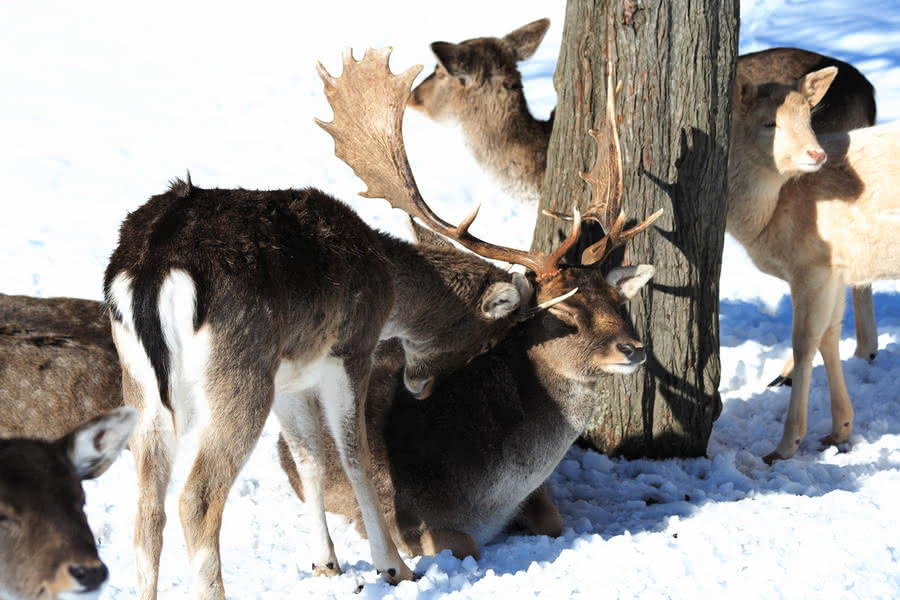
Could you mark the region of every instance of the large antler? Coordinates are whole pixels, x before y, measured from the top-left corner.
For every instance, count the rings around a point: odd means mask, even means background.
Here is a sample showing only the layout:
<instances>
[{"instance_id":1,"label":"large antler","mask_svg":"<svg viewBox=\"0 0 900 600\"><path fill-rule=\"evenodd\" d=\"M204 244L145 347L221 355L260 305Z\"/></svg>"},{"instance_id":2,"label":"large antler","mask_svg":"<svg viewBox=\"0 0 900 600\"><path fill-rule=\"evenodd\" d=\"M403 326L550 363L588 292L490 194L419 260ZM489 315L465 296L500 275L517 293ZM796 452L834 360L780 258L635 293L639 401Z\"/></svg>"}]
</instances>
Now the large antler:
<instances>
[{"instance_id":1,"label":"large antler","mask_svg":"<svg viewBox=\"0 0 900 600\"><path fill-rule=\"evenodd\" d=\"M623 245L638 234L646 229L662 214L663 210L659 210L639 224L628 229L624 228L626 218L622 205L624 185L621 151L615 119L614 102L614 94L611 64L607 62L607 93L606 124L603 135L592 129L589 133L597 143L594 165L588 173L580 173L581 178L591 186L592 194L591 204L582 217L598 221L604 228L606 235L583 251L581 261L584 266L600 262L614 249Z\"/></svg>"},{"instance_id":2,"label":"large antler","mask_svg":"<svg viewBox=\"0 0 900 600\"><path fill-rule=\"evenodd\" d=\"M558 263L577 239L580 231L580 217L576 209L572 231L568 239L549 256L491 244L471 235L468 230L478 213L478 207L458 225L454 226L437 216L422 199L408 162L402 138L402 116L410 94L411 83L422 69L417 65L398 75L391 74L388 64L391 51L390 47L379 50L367 49L361 61L356 61L348 48L343 55L343 74L337 78L331 76L321 64L317 63L317 70L324 83L325 93L334 113L334 120L328 124L316 119L317 123L335 139L335 154L353 169L369 188L360 195L372 198L385 198L393 207L398 208L419 219L436 232L455 240L465 247L484 257L521 265L533 271L541 279L558 273Z\"/></svg>"}]
</instances>

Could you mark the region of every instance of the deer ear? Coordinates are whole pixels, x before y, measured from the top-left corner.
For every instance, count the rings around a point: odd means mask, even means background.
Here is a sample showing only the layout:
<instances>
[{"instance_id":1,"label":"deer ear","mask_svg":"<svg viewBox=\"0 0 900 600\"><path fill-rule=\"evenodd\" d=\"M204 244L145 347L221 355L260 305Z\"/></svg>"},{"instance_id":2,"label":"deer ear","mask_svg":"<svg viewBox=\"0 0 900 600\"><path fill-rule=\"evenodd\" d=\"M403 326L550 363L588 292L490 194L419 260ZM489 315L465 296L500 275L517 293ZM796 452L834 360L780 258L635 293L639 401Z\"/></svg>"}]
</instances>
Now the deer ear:
<instances>
[{"instance_id":1,"label":"deer ear","mask_svg":"<svg viewBox=\"0 0 900 600\"><path fill-rule=\"evenodd\" d=\"M438 41L432 43L430 47L432 51L440 63L450 75L465 80L469 75L465 66L464 57L464 51L460 45L447 42Z\"/></svg>"},{"instance_id":2,"label":"deer ear","mask_svg":"<svg viewBox=\"0 0 900 600\"><path fill-rule=\"evenodd\" d=\"M137 420L137 411L130 407L121 407L89 421L61 438L56 442L65 451L77 474L82 479L92 479L102 474L115 460L124 448Z\"/></svg>"},{"instance_id":3,"label":"deer ear","mask_svg":"<svg viewBox=\"0 0 900 600\"><path fill-rule=\"evenodd\" d=\"M624 296L630 299L644 286L655 273L655 268L651 265L638 265L636 266L620 267L612 270L606 277L607 282Z\"/></svg>"},{"instance_id":4,"label":"deer ear","mask_svg":"<svg viewBox=\"0 0 900 600\"><path fill-rule=\"evenodd\" d=\"M756 98L758 94L757 86L746 77L739 73L736 78L735 87L735 104L741 112L746 112Z\"/></svg>"},{"instance_id":5,"label":"deer ear","mask_svg":"<svg viewBox=\"0 0 900 600\"><path fill-rule=\"evenodd\" d=\"M521 305L521 298L520 293L516 286L512 283L504 282L498 282L490 286L482 298L481 303L482 316L487 319L494 320L506 317L513 313Z\"/></svg>"},{"instance_id":6,"label":"deer ear","mask_svg":"<svg viewBox=\"0 0 900 600\"><path fill-rule=\"evenodd\" d=\"M831 66L810 73L806 75L798 81L797 89L807 97L811 107L816 106L826 94L838 71L837 67Z\"/></svg>"},{"instance_id":7,"label":"deer ear","mask_svg":"<svg viewBox=\"0 0 900 600\"><path fill-rule=\"evenodd\" d=\"M545 18L533 22L521 27L506 35L503 39L511 48L519 61L527 59L533 55L548 30L550 23L549 19Z\"/></svg>"}]
</instances>

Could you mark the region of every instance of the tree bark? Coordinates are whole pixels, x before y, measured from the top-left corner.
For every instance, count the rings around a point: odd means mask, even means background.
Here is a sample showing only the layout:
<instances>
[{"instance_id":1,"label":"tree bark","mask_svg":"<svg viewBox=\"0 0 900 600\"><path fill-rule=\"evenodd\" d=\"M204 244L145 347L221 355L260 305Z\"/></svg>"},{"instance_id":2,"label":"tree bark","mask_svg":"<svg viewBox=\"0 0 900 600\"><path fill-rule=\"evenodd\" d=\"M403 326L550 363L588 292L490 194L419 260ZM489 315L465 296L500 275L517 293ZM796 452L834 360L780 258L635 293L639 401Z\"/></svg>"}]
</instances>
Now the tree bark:
<instances>
[{"instance_id":1,"label":"tree bark","mask_svg":"<svg viewBox=\"0 0 900 600\"><path fill-rule=\"evenodd\" d=\"M614 99L624 172L624 207L627 215L641 220L660 207L666 211L653 227L629 243L627 262L655 264L656 277L628 306L638 334L649 350L647 363L635 375L605 378L598 387L597 407L583 437L599 450L620 456L704 456L712 424L721 411L718 314L719 278L725 227L728 145L738 33L739 0L568 0L561 52L555 76L558 101L542 193L541 208L569 212L574 199L583 210L589 202L589 188L578 176L591 165L596 150L587 130L605 126L607 55L615 84L622 85ZM564 226L541 214L535 232L532 248L545 251L558 243ZM582 248L600 233L588 228Z\"/></svg>"}]
</instances>

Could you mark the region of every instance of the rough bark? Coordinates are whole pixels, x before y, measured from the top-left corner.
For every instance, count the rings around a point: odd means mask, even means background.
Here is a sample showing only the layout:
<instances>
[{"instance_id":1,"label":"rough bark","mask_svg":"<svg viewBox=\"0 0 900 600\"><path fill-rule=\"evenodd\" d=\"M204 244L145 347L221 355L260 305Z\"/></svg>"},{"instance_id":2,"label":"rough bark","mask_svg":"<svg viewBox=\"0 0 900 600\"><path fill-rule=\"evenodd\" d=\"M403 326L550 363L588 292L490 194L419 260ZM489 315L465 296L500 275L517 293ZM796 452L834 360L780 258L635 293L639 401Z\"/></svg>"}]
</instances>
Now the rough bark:
<instances>
[{"instance_id":1,"label":"rough bark","mask_svg":"<svg viewBox=\"0 0 900 600\"><path fill-rule=\"evenodd\" d=\"M657 270L653 281L628 307L638 333L649 350L648 362L634 376L606 378L599 386L596 411L583 437L600 451L628 456L703 456L713 423L721 411L718 314L719 278L726 215L727 157L733 81L737 54L738 0L684 0L676 3L663 0L569 0L561 50L555 77L558 101L541 201L542 208L570 211L574 200L583 208L589 203L589 191L578 175L591 164L595 150L587 129L602 127L605 114L607 54L615 82L622 85L614 101L624 169L624 205L627 215L641 219L660 207L666 211L653 227L633 240L626 251L629 263L653 263ZM540 215L532 247L545 251L559 241L562 225Z\"/></svg>"}]
</instances>

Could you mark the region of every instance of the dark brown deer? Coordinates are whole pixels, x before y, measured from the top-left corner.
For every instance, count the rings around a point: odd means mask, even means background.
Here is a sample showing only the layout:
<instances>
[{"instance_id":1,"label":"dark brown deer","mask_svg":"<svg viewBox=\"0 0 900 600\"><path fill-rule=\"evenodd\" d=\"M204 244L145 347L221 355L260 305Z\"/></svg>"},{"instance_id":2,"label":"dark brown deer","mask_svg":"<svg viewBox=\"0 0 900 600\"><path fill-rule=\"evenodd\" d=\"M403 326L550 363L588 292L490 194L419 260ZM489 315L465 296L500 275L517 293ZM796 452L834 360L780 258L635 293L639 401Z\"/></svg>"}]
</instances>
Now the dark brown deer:
<instances>
[{"instance_id":1,"label":"dark brown deer","mask_svg":"<svg viewBox=\"0 0 900 600\"><path fill-rule=\"evenodd\" d=\"M528 267L538 303L577 288L577 293L511 330L497 345L445 379L426 402L415 401L399 384L404 355L395 344L381 346L369 391L366 420L373 457L375 484L392 532L409 553L435 553L448 548L457 556L478 555L478 548L518 515L534 533L560 534L560 516L540 487L588 422L595 404L597 383L607 374L632 374L645 360L645 350L620 312L622 303L636 294L654 273L651 265L614 268L605 278L598 266L607 254L650 225L659 212L632 229L624 229L620 157L612 106L612 82L608 78L609 98L605 135L593 134L602 143L592 172L583 176L592 186L594 201L584 216L601 221L608 235L583 251L580 265L559 264L559 250L548 264L540 257ZM384 65L372 74L378 79L398 80L393 98L367 93L370 86L381 89L380 83L358 81L356 90L337 82L329 100L346 95L347 103L382 103L394 118L347 120L339 109L329 130L340 140L353 127L369 135L353 135L355 154L337 152L367 183L370 195L383 195L397 205L422 202L410 177L399 127L376 126L372 123L399 123L414 72L392 76ZM360 514L347 478L334 468L328 468L324 497L327 508L359 520ZM292 452L282 440L279 447L281 461L297 493L309 503L310 490L294 468ZM576 210L572 234L563 246L573 243L579 232L580 219ZM338 454L332 446L325 451L329 464L337 465ZM620 215L612 222L605 221L605 214Z\"/></svg>"},{"instance_id":2,"label":"dark brown deer","mask_svg":"<svg viewBox=\"0 0 900 600\"><path fill-rule=\"evenodd\" d=\"M121 407L88 422L54 441L31 438L0 438L0 598L7 600L55 600L60 594L95 592L105 583L109 572L98 556L95 540L83 510L85 497L81 481L99 476L109 467L124 447L137 418L135 409Z\"/></svg>"},{"instance_id":3,"label":"dark brown deer","mask_svg":"<svg viewBox=\"0 0 900 600\"><path fill-rule=\"evenodd\" d=\"M102 303L90 300L70 298L38 298L0 294L0 416L0 437L40 437L50 439L60 437L75 426L122 404L121 373L115 348L111 338L108 314Z\"/></svg>"},{"instance_id":4,"label":"dark brown deer","mask_svg":"<svg viewBox=\"0 0 900 600\"><path fill-rule=\"evenodd\" d=\"M502 37L484 37L453 43L439 41L430 44L437 61L434 72L414 89L409 105L437 121L458 123L462 128L466 141L479 163L512 194L526 200L536 201L539 197L546 165L546 153L552 127L553 115L548 122L534 118L527 107L517 63L533 55L551 23L547 18L526 25ZM856 68L838 59L795 48L774 48L738 57L738 72L748 81L758 85L768 82L791 84L803 75L828 66L839 67L839 75L812 117L812 127L817 134L849 130L874 125L876 110L873 86ZM871 287L866 285L853 289L857 342L855 355L871 361L877 353L877 337ZM788 359L779 377L769 385L789 384L794 360Z\"/></svg>"},{"instance_id":5,"label":"dark brown deer","mask_svg":"<svg viewBox=\"0 0 900 600\"><path fill-rule=\"evenodd\" d=\"M105 278L105 295L111 311L112 333L122 364L124 401L143 413L131 444L138 468L139 500L136 534L140 598L155 598L165 516L163 504L177 438L192 428L199 431L199 447L179 505L198 598L224 598L218 544L224 502L236 475L257 440L268 413L273 410L299 466L307 491L322 487L321 424L333 438L363 514L376 568L391 582L412 578L385 526L368 474L370 459L362 418L373 350L380 338L400 337L406 356L405 380L420 397L432 388L429 378L452 370L499 339L523 314L518 310L533 294L525 276L513 276L475 256L441 248L420 248L372 230L346 205L315 189L272 191L202 189L178 180L167 193L152 198L125 220ZM486 257L552 264L559 257L541 257L484 243L466 232L475 215L456 228L447 224L423 205L404 207L443 234ZM309 491L313 506L314 570L326 574L340 573L321 502ZM343 80L372 81L370 72L388 68L386 54L369 56L360 65L347 53ZM400 122L381 123L364 103L334 104L336 118L400 128ZM394 89L376 85L367 86L363 95L393 97ZM337 140L338 152L357 153L356 140ZM329 97L335 81L321 69Z\"/></svg>"}]
</instances>

